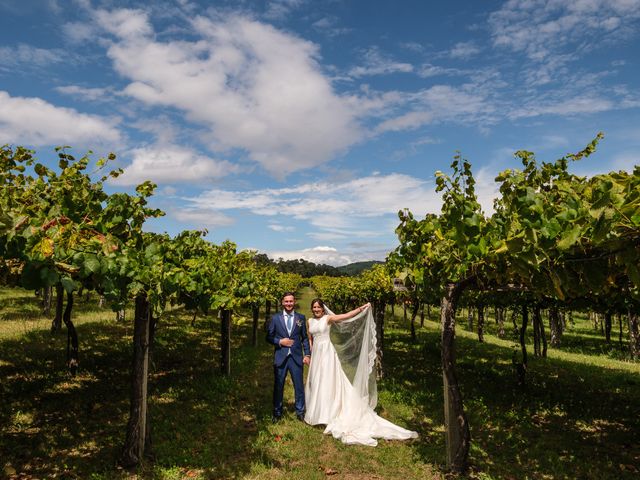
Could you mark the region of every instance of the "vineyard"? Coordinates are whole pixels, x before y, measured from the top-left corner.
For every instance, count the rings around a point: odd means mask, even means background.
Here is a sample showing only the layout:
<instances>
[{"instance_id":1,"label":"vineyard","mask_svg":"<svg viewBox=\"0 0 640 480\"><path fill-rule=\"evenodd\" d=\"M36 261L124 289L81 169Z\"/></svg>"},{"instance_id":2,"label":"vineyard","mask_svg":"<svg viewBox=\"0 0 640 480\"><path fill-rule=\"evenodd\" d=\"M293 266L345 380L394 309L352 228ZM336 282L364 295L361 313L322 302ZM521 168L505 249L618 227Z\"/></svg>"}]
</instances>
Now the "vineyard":
<instances>
[{"instance_id":1,"label":"vineyard","mask_svg":"<svg viewBox=\"0 0 640 480\"><path fill-rule=\"evenodd\" d=\"M3 285L0 333L0 367L3 371L3 421L2 456L9 458L7 476L28 472L84 479L91 471L81 458L95 455L98 478L118 478L126 467L153 476L155 462L168 477L197 476L212 478L265 474L268 479L292 471L309 478L349 471L350 463L307 452L312 471L289 463L281 445L312 442L349 459L361 470L382 478L437 478L446 470L486 478L562 476L578 470L581 478L633 478L640 460L637 411L640 340L640 168L583 178L570 173L570 164L595 153L601 134L582 151L550 163L539 163L532 152L518 151L523 168L499 174L500 194L489 217L478 204L470 162L457 155L448 174L437 172L437 189L443 196L442 212L417 220L409 210L399 211L398 246L383 263L352 277L311 277L279 272L229 241L216 245L206 240L204 231L186 231L174 237L144 231L144 221L164 214L147 203L156 186L146 181L133 193L106 193L105 183L123 172L103 172L115 156L93 162L88 155L78 159L59 148L57 170L37 162L31 150L4 147L0 154L0 275ZM381 404L387 415L419 432L418 442L377 448L374 463L391 462L394 471L353 460L354 450L338 447L311 427L296 429L293 421L272 428L267 421L271 379L263 327L284 292L302 289L305 298L317 293L338 312L370 300L374 309L378 343L376 368L381 387ZM53 444L69 462L51 460Z\"/></svg>"}]
</instances>

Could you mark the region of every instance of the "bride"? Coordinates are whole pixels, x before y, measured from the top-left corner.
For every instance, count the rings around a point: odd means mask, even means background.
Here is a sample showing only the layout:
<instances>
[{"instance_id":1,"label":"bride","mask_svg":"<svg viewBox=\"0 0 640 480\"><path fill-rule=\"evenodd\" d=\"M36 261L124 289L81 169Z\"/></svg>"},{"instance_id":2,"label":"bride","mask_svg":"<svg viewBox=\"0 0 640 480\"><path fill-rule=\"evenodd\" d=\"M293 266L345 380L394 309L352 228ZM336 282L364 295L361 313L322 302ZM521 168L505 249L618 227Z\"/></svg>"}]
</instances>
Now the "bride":
<instances>
[{"instance_id":1,"label":"bride","mask_svg":"<svg viewBox=\"0 0 640 480\"><path fill-rule=\"evenodd\" d=\"M398 426L378 416L374 410L377 403L377 393L374 367L376 355L376 345L375 326L369 303L344 314L337 315L330 311L320 299L314 299L311 304L313 316L309 321L308 331L312 338L312 358L305 388L306 408L305 421L311 425L326 424L324 434L331 434L336 438L347 444L377 445L376 438L391 439L402 439L417 438L417 433Z\"/></svg>"}]
</instances>

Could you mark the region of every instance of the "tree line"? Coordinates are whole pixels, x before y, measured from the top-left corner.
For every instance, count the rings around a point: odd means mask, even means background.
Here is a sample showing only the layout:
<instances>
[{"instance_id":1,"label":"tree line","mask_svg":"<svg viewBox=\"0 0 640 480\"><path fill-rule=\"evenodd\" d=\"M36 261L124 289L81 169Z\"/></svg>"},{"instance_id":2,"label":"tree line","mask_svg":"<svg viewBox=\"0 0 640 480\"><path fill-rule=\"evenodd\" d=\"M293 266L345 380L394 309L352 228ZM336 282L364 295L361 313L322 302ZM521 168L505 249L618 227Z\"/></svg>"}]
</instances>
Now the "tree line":
<instances>
[{"instance_id":1,"label":"tree line","mask_svg":"<svg viewBox=\"0 0 640 480\"><path fill-rule=\"evenodd\" d=\"M265 254L255 254L256 262L263 265L272 265L279 271L283 273L294 273L306 278L318 276L340 277L357 275L377 264L384 263L379 261L370 261L356 262L341 266L336 267L322 263L318 264L304 259L291 259L287 260L280 258L274 260L270 258Z\"/></svg>"}]
</instances>

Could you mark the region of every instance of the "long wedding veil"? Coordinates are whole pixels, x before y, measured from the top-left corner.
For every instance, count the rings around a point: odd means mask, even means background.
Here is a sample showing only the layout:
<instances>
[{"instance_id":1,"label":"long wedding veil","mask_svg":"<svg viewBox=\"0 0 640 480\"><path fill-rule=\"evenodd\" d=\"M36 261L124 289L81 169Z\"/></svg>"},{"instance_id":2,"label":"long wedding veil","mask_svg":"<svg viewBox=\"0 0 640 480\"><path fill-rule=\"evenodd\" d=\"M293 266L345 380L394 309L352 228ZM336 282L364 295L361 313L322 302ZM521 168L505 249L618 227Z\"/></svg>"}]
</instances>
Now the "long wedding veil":
<instances>
[{"instance_id":1,"label":"long wedding veil","mask_svg":"<svg viewBox=\"0 0 640 480\"><path fill-rule=\"evenodd\" d=\"M344 372L356 391L372 408L376 407L378 399L375 367L376 355L376 330L371 306L352 318L331 324L330 336L341 363ZM328 315L335 315L326 305L325 310Z\"/></svg>"}]
</instances>

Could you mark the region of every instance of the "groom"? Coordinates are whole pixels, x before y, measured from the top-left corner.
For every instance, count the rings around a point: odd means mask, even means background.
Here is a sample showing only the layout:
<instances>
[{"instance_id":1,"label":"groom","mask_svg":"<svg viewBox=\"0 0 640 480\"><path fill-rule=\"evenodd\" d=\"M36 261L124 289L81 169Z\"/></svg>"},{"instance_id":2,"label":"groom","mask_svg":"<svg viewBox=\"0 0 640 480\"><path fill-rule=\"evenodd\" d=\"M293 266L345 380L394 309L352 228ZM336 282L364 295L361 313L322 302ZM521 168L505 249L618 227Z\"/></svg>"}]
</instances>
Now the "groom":
<instances>
[{"instance_id":1,"label":"groom","mask_svg":"<svg viewBox=\"0 0 640 480\"><path fill-rule=\"evenodd\" d=\"M304 420L305 406L303 375L303 364L310 364L310 349L305 316L301 314L294 312L295 298L293 293L287 291L282 298L283 311L273 315L269 324L266 340L275 346L274 357L274 374L275 378L273 394L273 416L271 420L275 423L281 419L283 408L283 391L287 372L290 372L294 387L296 416L300 420Z\"/></svg>"}]
</instances>

